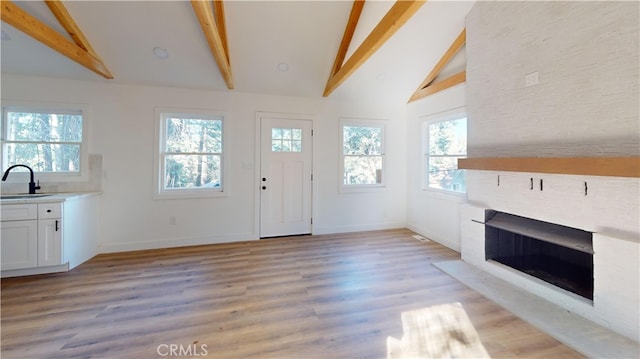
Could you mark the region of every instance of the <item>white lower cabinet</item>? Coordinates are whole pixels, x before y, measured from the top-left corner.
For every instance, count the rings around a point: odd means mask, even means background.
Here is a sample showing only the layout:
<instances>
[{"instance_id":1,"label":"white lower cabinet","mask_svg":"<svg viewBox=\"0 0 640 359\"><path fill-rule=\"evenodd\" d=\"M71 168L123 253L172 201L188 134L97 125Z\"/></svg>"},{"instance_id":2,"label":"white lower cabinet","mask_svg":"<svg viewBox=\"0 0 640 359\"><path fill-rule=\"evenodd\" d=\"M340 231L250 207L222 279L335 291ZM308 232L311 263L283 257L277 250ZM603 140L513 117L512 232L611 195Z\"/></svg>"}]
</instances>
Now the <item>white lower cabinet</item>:
<instances>
[{"instance_id":1,"label":"white lower cabinet","mask_svg":"<svg viewBox=\"0 0 640 359\"><path fill-rule=\"evenodd\" d=\"M63 265L62 213L62 203L43 203L41 204L19 204L2 206L2 215L0 244L1 258L0 267L1 271Z\"/></svg>"},{"instance_id":2,"label":"white lower cabinet","mask_svg":"<svg viewBox=\"0 0 640 359\"><path fill-rule=\"evenodd\" d=\"M65 195L57 201L30 203L0 203L0 260L1 278L49 273L63 272L74 268L97 254L97 240L99 193L87 194Z\"/></svg>"},{"instance_id":3,"label":"white lower cabinet","mask_svg":"<svg viewBox=\"0 0 640 359\"><path fill-rule=\"evenodd\" d=\"M2 270L9 270L29 268L38 266L38 220L21 220L19 221L8 221L2 222L0 237L1 264L0 266Z\"/></svg>"},{"instance_id":4,"label":"white lower cabinet","mask_svg":"<svg viewBox=\"0 0 640 359\"><path fill-rule=\"evenodd\" d=\"M50 266L63 264L63 249L62 232L61 227L62 223L61 219L46 219L38 221L38 248L37 252L38 266Z\"/></svg>"}]
</instances>

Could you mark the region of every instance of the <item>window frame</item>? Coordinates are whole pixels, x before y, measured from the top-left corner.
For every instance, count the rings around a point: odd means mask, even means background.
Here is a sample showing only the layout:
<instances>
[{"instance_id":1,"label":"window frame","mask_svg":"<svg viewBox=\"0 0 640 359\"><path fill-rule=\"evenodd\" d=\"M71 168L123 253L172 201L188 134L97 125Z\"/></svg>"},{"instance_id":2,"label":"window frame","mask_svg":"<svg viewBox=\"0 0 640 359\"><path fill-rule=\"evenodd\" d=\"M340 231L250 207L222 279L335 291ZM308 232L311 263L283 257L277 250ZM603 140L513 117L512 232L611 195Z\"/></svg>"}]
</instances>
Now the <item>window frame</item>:
<instances>
[{"instance_id":1,"label":"window frame","mask_svg":"<svg viewBox=\"0 0 640 359\"><path fill-rule=\"evenodd\" d=\"M303 147L302 134L303 130L298 128L283 128L279 127L277 128L273 127L272 130L271 142L272 140L271 152L276 153L299 153L303 152ZM291 135L289 139L283 137L277 138L273 138L273 130L277 130L276 129L284 131L287 130L291 131ZM278 150L274 150L274 141L281 141L282 149ZM300 138L294 138L294 132L299 131ZM288 150L285 150L285 141L287 141L289 145ZM293 144L297 142L298 144L297 149Z\"/></svg>"},{"instance_id":2,"label":"window frame","mask_svg":"<svg viewBox=\"0 0 640 359\"><path fill-rule=\"evenodd\" d=\"M386 129L388 121L379 119L362 119L344 118L339 120L339 144L340 148L339 173L340 192L358 192L377 191L384 190L387 186L386 181L386 177L387 158L386 154L387 150L386 145ZM381 128L381 154L376 156L382 157L382 169L381 182L379 183L365 184L344 184L345 172L345 159L348 155L344 153L344 127L366 127Z\"/></svg>"},{"instance_id":3,"label":"window frame","mask_svg":"<svg viewBox=\"0 0 640 359\"><path fill-rule=\"evenodd\" d=\"M223 111L205 109L201 110L195 109L157 108L154 111L154 127L155 125L154 152L153 199L161 200L166 199L186 199L201 198L224 197L228 196L227 163L227 132L228 114ZM165 150L166 146L166 122L167 118L185 118L209 120L220 120L222 129L222 147L220 155L220 176L221 180L220 187L194 188L184 188L164 189L165 157L167 153Z\"/></svg>"},{"instance_id":4,"label":"window frame","mask_svg":"<svg viewBox=\"0 0 640 359\"><path fill-rule=\"evenodd\" d=\"M468 122L466 107L461 107L446 111L423 117L422 120L422 143L421 164L422 174L421 185L423 191L446 194L455 196L466 197L467 194L466 187L464 192L432 187L429 186L429 178L428 174L429 168L429 159L433 157L430 153L430 134L429 129L430 125L438 123L457 120L462 118L466 118ZM467 152L463 155L440 155L435 157L447 157L466 158L468 154L468 147ZM466 172L462 169L464 177L466 177ZM468 127L467 129L467 146L468 144Z\"/></svg>"},{"instance_id":5,"label":"window frame","mask_svg":"<svg viewBox=\"0 0 640 359\"><path fill-rule=\"evenodd\" d=\"M7 141L7 112L44 113L71 114L80 114L82 117L82 133L81 142L79 142L79 171L67 172L46 172L38 171L34 168L34 177L36 181L53 183L60 182L81 182L89 180L89 148L88 144L90 129L90 107L86 104L60 103L29 102L6 100L1 109L0 138L0 169L4 172L9 167L6 162L6 143L17 143L22 141ZM30 176L29 171L25 170L11 172L6 181L8 183L19 183L28 182ZM51 143L44 141L28 141L34 143Z\"/></svg>"}]
</instances>

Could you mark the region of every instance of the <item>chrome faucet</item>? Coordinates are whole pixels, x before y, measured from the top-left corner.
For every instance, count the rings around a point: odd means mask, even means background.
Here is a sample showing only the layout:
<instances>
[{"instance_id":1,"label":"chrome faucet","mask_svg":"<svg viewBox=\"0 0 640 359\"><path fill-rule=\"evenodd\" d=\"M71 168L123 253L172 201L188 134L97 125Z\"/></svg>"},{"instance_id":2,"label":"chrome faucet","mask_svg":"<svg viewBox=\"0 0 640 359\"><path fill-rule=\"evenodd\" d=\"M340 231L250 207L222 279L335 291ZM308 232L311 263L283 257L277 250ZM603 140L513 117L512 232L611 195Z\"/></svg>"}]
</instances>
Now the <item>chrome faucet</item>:
<instances>
[{"instance_id":1,"label":"chrome faucet","mask_svg":"<svg viewBox=\"0 0 640 359\"><path fill-rule=\"evenodd\" d=\"M8 175L11 170L17 167L23 167L27 168L30 172L29 193L30 194L35 194L37 190L41 188L39 185L39 180L37 186L35 182L34 181L34 174L33 170L29 166L21 164L17 164L17 165L10 166L4 173L3 178L2 176L2 181L6 181Z\"/></svg>"}]
</instances>

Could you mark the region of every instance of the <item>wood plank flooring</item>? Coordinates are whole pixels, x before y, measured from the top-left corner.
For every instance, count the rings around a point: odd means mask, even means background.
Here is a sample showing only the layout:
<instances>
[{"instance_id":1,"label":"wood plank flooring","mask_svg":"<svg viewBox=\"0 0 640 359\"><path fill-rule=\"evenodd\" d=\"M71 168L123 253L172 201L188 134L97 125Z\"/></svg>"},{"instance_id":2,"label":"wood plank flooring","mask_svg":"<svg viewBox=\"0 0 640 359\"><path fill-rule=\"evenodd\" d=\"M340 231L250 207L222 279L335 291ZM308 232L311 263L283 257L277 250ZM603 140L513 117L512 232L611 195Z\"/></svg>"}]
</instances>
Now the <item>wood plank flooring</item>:
<instances>
[{"instance_id":1,"label":"wood plank flooring","mask_svg":"<svg viewBox=\"0 0 640 359\"><path fill-rule=\"evenodd\" d=\"M291 237L247 242L99 255L68 273L4 279L1 283L1 358L148 358L177 357L242 358L387 358L387 337L403 338L401 313L446 304L461 303L489 356L496 358L580 358L580 354L538 330L432 266L432 262L459 259L459 254L434 242L421 243L410 236L414 232L405 229L333 235Z\"/></svg>"}]
</instances>

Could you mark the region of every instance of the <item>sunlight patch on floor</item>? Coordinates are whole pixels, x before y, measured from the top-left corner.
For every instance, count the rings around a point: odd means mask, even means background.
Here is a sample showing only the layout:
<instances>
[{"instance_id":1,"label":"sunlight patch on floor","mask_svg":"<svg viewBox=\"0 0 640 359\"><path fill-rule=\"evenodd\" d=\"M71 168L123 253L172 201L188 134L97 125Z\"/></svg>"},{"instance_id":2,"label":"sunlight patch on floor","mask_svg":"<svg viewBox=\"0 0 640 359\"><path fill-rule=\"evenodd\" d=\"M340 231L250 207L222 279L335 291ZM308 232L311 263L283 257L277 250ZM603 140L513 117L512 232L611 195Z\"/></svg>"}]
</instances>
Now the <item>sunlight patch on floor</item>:
<instances>
[{"instance_id":1,"label":"sunlight patch on floor","mask_svg":"<svg viewBox=\"0 0 640 359\"><path fill-rule=\"evenodd\" d=\"M442 358L490 358L468 316L463 307L460 303L449 303L401 313L403 329L403 337L399 340L392 337L387 337L387 359Z\"/></svg>"}]
</instances>

